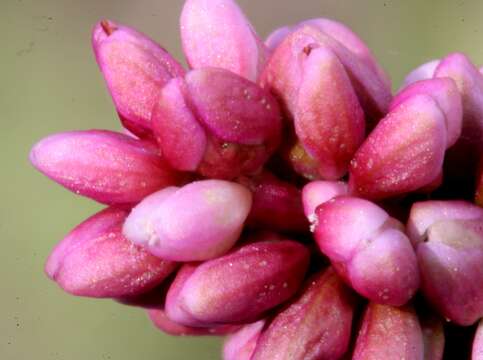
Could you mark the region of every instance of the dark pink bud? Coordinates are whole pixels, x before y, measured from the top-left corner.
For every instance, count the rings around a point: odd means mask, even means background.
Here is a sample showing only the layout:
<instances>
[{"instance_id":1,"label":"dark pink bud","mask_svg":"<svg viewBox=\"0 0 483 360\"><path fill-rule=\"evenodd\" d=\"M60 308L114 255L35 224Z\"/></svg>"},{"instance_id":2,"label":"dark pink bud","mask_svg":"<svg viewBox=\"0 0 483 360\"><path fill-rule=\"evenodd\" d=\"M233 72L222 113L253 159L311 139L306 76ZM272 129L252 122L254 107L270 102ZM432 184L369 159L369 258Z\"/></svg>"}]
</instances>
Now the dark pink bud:
<instances>
[{"instance_id":1,"label":"dark pink bud","mask_svg":"<svg viewBox=\"0 0 483 360\"><path fill-rule=\"evenodd\" d=\"M422 331L416 314L412 308L408 306L399 308L389 306L370 303L365 312L361 328L357 337L356 347L352 359L357 360L411 359L412 360L424 360L424 349Z\"/></svg>"},{"instance_id":2,"label":"dark pink bud","mask_svg":"<svg viewBox=\"0 0 483 360\"><path fill-rule=\"evenodd\" d=\"M330 49L323 47L313 48L304 65L304 78L300 85L294 118L295 131L304 148L317 162L319 175L323 178L335 181L345 175L350 161L363 140L365 128L364 115L347 74L343 66L336 55Z\"/></svg>"},{"instance_id":3,"label":"dark pink bud","mask_svg":"<svg viewBox=\"0 0 483 360\"><path fill-rule=\"evenodd\" d=\"M396 306L404 305L414 294L419 287L419 275L415 253L409 240L402 231L403 227L398 221L392 218L382 209L369 201L357 198L347 197L337 197L319 206L316 211L315 238L321 250L331 261L336 269L351 285L357 292L374 302Z\"/></svg>"},{"instance_id":4,"label":"dark pink bud","mask_svg":"<svg viewBox=\"0 0 483 360\"><path fill-rule=\"evenodd\" d=\"M328 201L335 197L339 196L348 195L348 189L347 184L341 181L312 181L305 185L302 192L302 198L305 214L309 221L314 222L315 220L315 213L316 209L319 205Z\"/></svg>"},{"instance_id":5,"label":"dark pink bud","mask_svg":"<svg viewBox=\"0 0 483 360\"><path fill-rule=\"evenodd\" d=\"M402 89L417 81L429 79L433 78L434 73L441 60L437 59L435 60L429 61L421 65L409 73L406 77L403 82Z\"/></svg>"},{"instance_id":6,"label":"dark pink bud","mask_svg":"<svg viewBox=\"0 0 483 360\"><path fill-rule=\"evenodd\" d=\"M426 232L427 241L418 244L417 251L421 274L421 283L423 294L440 314L449 320L463 326L471 325L483 316L483 269L481 265L483 261L483 218L475 220L440 220L431 225Z\"/></svg>"},{"instance_id":7,"label":"dark pink bud","mask_svg":"<svg viewBox=\"0 0 483 360\"><path fill-rule=\"evenodd\" d=\"M238 181L250 189L253 195L253 201L249 216L247 221L249 225L259 228L267 228L279 231L297 231L302 232L308 230L309 226L308 222L303 212L301 192L292 184L278 179L267 171L261 174L251 178L245 177L239 178Z\"/></svg>"},{"instance_id":8,"label":"dark pink bud","mask_svg":"<svg viewBox=\"0 0 483 360\"><path fill-rule=\"evenodd\" d=\"M124 235L135 244L144 246L153 254L161 258L179 261L197 261L210 259L226 253L235 243L238 239L251 207L252 196L249 190L240 184L219 180L204 180L191 183L180 188L167 188L148 197L133 209L124 226Z\"/></svg>"},{"instance_id":9,"label":"dark pink bud","mask_svg":"<svg viewBox=\"0 0 483 360\"><path fill-rule=\"evenodd\" d=\"M483 320L480 320L473 342L472 351L472 355L471 360L479 360L483 359Z\"/></svg>"},{"instance_id":10,"label":"dark pink bud","mask_svg":"<svg viewBox=\"0 0 483 360\"><path fill-rule=\"evenodd\" d=\"M418 95L429 95L436 101L445 116L447 132L447 147L454 145L461 135L462 119L462 104L461 97L454 81L449 78L437 78L418 81L403 89L393 100L391 104L390 110L394 109L400 104L412 97Z\"/></svg>"},{"instance_id":11,"label":"dark pink bud","mask_svg":"<svg viewBox=\"0 0 483 360\"><path fill-rule=\"evenodd\" d=\"M135 296L150 290L162 282L177 267L174 262L162 260L151 255L141 248L129 242L121 233L122 225L128 213L127 210L112 207L104 210L89 218L78 226L63 240L56 247L51 254L45 266L45 271L50 278L55 281L66 291L74 295L103 298L108 297L114 297Z\"/></svg>"},{"instance_id":12,"label":"dark pink bud","mask_svg":"<svg viewBox=\"0 0 483 360\"><path fill-rule=\"evenodd\" d=\"M454 201L431 201L417 202L412 205L407 225L407 233L412 242L415 247L420 243L427 241L428 231L432 225L441 221L452 220L470 220L483 218L483 209L469 202L453 200Z\"/></svg>"},{"instance_id":13,"label":"dark pink bud","mask_svg":"<svg viewBox=\"0 0 483 360\"><path fill-rule=\"evenodd\" d=\"M167 315L174 321L190 326L199 326L203 324L244 323L259 319L265 312L289 299L298 289L307 269L309 258L309 252L304 246L296 242L287 240L258 242L246 245L229 254L219 258L205 262L196 267L187 265L183 267L170 289L167 296L166 309Z\"/></svg>"},{"instance_id":14,"label":"dark pink bud","mask_svg":"<svg viewBox=\"0 0 483 360\"><path fill-rule=\"evenodd\" d=\"M225 341L223 348L223 360L251 360L254 351L262 331L265 325L265 320L261 320L245 326L235 333L229 336Z\"/></svg>"},{"instance_id":15,"label":"dark pink bud","mask_svg":"<svg viewBox=\"0 0 483 360\"><path fill-rule=\"evenodd\" d=\"M152 110L160 90L171 78L183 76L184 71L181 65L164 49L146 36L130 28L105 19L95 26L92 36L92 42L97 62L102 72L122 122L124 126L137 135L142 136L149 135L151 131L150 119Z\"/></svg>"},{"instance_id":16,"label":"dark pink bud","mask_svg":"<svg viewBox=\"0 0 483 360\"><path fill-rule=\"evenodd\" d=\"M267 55L267 49L255 32L251 24L234 0L186 0L181 17L181 34L184 52L188 61L192 68L213 67L222 68L233 72L252 81L256 80L265 63Z\"/></svg>"},{"instance_id":17,"label":"dark pink bud","mask_svg":"<svg viewBox=\"0 0 483 360\"><path fill-rule=\"evenodd\" d=\"M351 163L349 185L352 193L371 199L380 199L410 192L432 183L440 174L447 145L447 132L445 116L436 102L429 95L415 95L400 104L395 108L383 119L360 147Z\"/></svg>"},{"instance_id":18,"label":"dark pink bud","mask_svg":"<svg viewBox=\"0 0 483 360\"><path fill-rule=\"evenodd\" d=\"M305 288L299 297L284 310L277 315L260 337L251 360L275 359L279 360L326 359L338 359L347 351L350 339L353 314L355 305L355 301L352 293L338 277L333 270L330 268L309 279Z\"/></svg>"},{"instance_id":19,"label":"dark pink bud","mask_svg":"<svg viewBox=\"0 0 483 360\"><path fill-rule=\"evenodd\" d=\"M232 325L222 325L209 328L200 328L185 326L177 323L169 319L163 309L148 309L147 312L149 318L155 327L167 334L175 336L204 336L211 335L216 336L230 334L237 330L240 326Z\"/></svg>"},{"instance_id":20,"label":"dark pink bud","mask_svg":"<svg viewBox=\"0 0 483 360\"><path fill-rule=\"evenodd\" d=\"M97 130L75 131L56 134L43 139L32 148L30 155L30 161L38 170L53 180L70 190L76 193L106 204L121 204L136 203L151 193L164 187L178 183L181 178L179 174L168 167L159 155L157 148L150 143L134 139L129 136L109 131Z\"/></svg>"},{"instance_id":21,"label":"dark pink bud","mask_svg":"<svg viewBox=\"0 0 483 360\"><path fill-rule=\"evenodd\" d=\"M153 112L153 127L163 154L175 169L196 171L205 176L219 178L231 179L239 175L256 173L278 146L281 138L281 121L277 102L268 92L251 82L226 70L209 68L190 71L184 79L173 79L161 92L160 98Z\"/></svg>"}]
</instances>

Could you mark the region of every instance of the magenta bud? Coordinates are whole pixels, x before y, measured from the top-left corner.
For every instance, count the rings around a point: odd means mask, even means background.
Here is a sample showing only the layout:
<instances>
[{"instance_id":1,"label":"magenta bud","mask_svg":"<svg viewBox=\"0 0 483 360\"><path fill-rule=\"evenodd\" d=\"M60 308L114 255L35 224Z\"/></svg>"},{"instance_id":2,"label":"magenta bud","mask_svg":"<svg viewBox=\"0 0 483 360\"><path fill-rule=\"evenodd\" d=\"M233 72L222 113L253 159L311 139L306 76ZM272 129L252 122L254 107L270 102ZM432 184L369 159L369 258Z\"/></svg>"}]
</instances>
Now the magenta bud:
<instances>
[{"instance_id":1,"label":"magenta bud","mask_svg":"<svg viewBox=\"0 0 483 360\"><path fill-rule=\"evenodd\" d=\"M437 58L436 60L432 60L425 63L413 70L407 75L403 82L402 89L403 89L415 82L419 81L433 78L434 73L436 69L440 62Z\"/></svg>"},{"instance_id":2,"label":"magenta bud","mask_svg":"<svg viewBox=\"0 0 483 360\"><path fill-rule=\"evenodd\" d=\"M403 232L403 226L396 220L392 218L381 208L366 200L350 197L337 197L319 206L316 211L315 231L314 235L319 248L331 261L338 273L360 294L374 302L396 306L400 306L406 303L414 294L419 286L419 274L416 257L413 249L409 240Z\"/></svg>"},{"instance_id":3,"label":"magenta bud","mask_svg":"<svg viewBox=\"0 0 483 360\"><path fill-rule=\"evenodd\" d=\"M400 195L419 189L433 182L440 174L442 167L445 151L448 143L445 116L434 99L427 95L415 95L400 104L381 120L356 153L351 163L349 184L351 193L374 200Z\"/></svg>"},{"instance_id":4,"label":"magenta bud","mask_svg":"<svg viewBox=\"0 0 483 360\"><path fill-rule=\"evenodd\" d=\"M277 315L260 337L251 360L261 360L270 359L285 360L320 359L339 359L348 349L355 303L353 294L338 277L333 270L330 268L309 278L306 286L298 297L290 305Z\"/></svg>"},{"instance_id":5,"label":"magenta bud","mask_svg":"<svg viewBox=\"0 0 483 360\"><path fill-rule=\"evenodd\" d=\"M283 40L274 52L261 76L261 84L281 99L288 114L293 116L294 103L297 99L298 88L303 80L303 66L313 49L323 47L330 49L337 57L345 68L360 102L370 120L378 119L386 113L391 99L390 89L386 79L381 79L372 66L367 64L356 56L347 48L333 37L320 30L316 26L303 24L297 28Z\"/></svg>"},{"instance_id":6,"label":"magenta bud","mask_svg":"<svg viewBox=\"0 0 483 360\"><path fill-rule=\"evenodd\" d=\"M398 93L391 103L390 110L396 108L397 106L413 96L420 95L429 95L435 100L445 116L447 132L447 147L454 145L461 135L462 121L462 115L463 113L461 97L454 81L449 78L436 78L432 79L418 81L408 86Z\"/></svg>"},{"instance_id":7,"label":"magenta bud","mask_svg":"<svg viewBox=\"0 0 483 360\"><path fill-rule=\"evenodd\" d=\"M238 330L240 326L234 325L222 325L209 328L201 328L191 327L179 324L169 319L163 309L148 309L147 312L149 318L155 327L167 334L175 336L206 336L210 335L217 336L230 334Z\"/></svg>"},{"instance_id":8,"label":"magenta bud","mask_svg":"<svg viewBox=\"0 0 483 360\"><path fill-rule=\"evenodd\" d=\"M30 161L38 170L67 189L105 204L125 204L136 203L151 193L164 187L178 183L181 179L179 174L167 166L158 153L157 148L150 143L134 139L126 135L104 130L91 130L87 131L75 131L55 134L45 138L36 144L30 152Z\"/></svg>"},{"instance_id":9,"label":"magenta bud","mask_svg":"<svg viewBox=\"0 0 483 360\"><path fill-rule=\"evenodd\" d=\"M257 322L243 326L240 330L226 338L223 348L223 360L251 360L254 351L262 331L265 325L266 320L259 320Z\"/></svg>"},{"instance_id":10,"label":"magenta bud","mask_svg":"<svg viewBox=\"0 0 483 360\"><path fill-rule=\"evenodd\" d=\"M483 218L473 220L446 220L442 219L432 224L426 232L427 241L419 243L417 247L417 253L421 275L421 286L423 294L426 298L439 313L447 319L459 325L466 326L471 325L483 316L483 269L481 265L483 261Z\"/></svg>"},{"instance_id":11,"label":"magenta bud","mask_svg":"<svg viewBox=\"0 0 483 360\"><path fill-rule=\"evenodd\" d=\"M268 51L262 40L260 40L246 16L234 0L187 0L183 8L181 18L181 33L183 48L188 62L192 68L214 67L226 69L255 82L265 63Z\"/></svg>"},{"instance_id":12,"label":"magenta bud","mask_svg":"<svg viewBox=\"0 0 483 360\"><path fill-rule=\"evenodd\" d=\"M483 320L480 320L479 324L474 337L472 349L472 355L471 360L479 360L483 359Z\"/></svg>"},{"instance_id":13,"label":"magenta bud","mask_svg":"<svg viewBox=\"0 0 483 360\"><path fill-rule=\"evenodd\" d=\"M483 218L483 209L475 205L465 201L451 200L453 201L431 201L417 202L412 205L407 225L407 233L412 242L415 247L421 243L427 241L428 231L432 225L441 221L452 220L470 220Z\"/></svg>"},{"instance_id":14,"label":"magenta bud","mask_svg":"<svg viewBox=\"0 0 483 360\"><path fill-rule=\"evenodd\" d=\"M316 219L315 211L319 205L328 201L335 197L340 196L348 195L348 189L347 184L341 181L312 181L305 185L302 192L302 198L305 215L309 221L313 223Z\"/></svg>"},{"instance_id":15,"label":"magenta bud","mask_svg":"<svg viewBox=\"0 0 483 360\"><path fill-rule=\"evenodd\" d=\"M414 360L424 360L424 349L422 331L415 311L409 306L398 308L385 305L370 303L365 310L361 328L358 334L354 353L352 359L357 360L409 359Z\"/></svg>"},{"instance_id":16,"label":"magenta bud","mask_svg":"<svg viewBox=\"0 0 483 360\"><path fill-rule=\"evenodd\" d=\"M271 229L277 231L290 231L303 232L308 230L309 226L308 222L303 212L301 192L293 184L280 180L265 170L262 174L250 178L246 177L239 178L238 182L244 185L252 191L253 197L253 203L248 218L247 223L251 226L257 228Z\"/></svg>"},{"instance_id":17,"label":"magenta bud","mask_svg":"<svg viewBox=\"0 0 483 360\"><path fill-rule=\"evenodd\" d=\"M313 48L304 65L304 78L300 85L294 118L295 131L306 152L317 161L318 171L321 177L330 180L337 180L346 174L351 158L364 139L365 124L363 111L353 89L349 78L343 66L336 55L330 49L323 47Z\"/></svg>"},{"instance_id":18,"label":"magenta bud","mask_svg":"<svg viewBox=\"0 0 483 360\"><path fill-rule=\"evenodd\" d=\"M142 136L150 135L151 130L150 122L152 109L158 96L159 91L171 78L183 76L184 71L181 65L164 49L146 36L128 27L104 19L93 28L92 43L97 62L103 74L106 83L122 122L124 126L137 135Z\"/></svg>"},{"instance_id":19,"label":"magenta bud","mask_svg":"<svg viewBox=\"0 0 483 360\"><path fill-rule=\"evenodd\" d=\"M70 232L68 236L57 245L49 257L45 266L45 270L48 276L59 284L65 291L74 295L100 298L134 296L148 291L161 283L176 267L176 263L159 259L125 239L121 232L122 225L127 215L127 210L112 207L99 212L82 223Z\"/></svg>"},{"instance_id":20,"label":"magenta bud","mask_svg":"<svg viewBox=\"0 0 483 360\"><path fill-rule=\"evenodd\" d=\"M172 320L188 326L252 322L262 317L265 312L289 299L298 289L306 272L309 260L309 252L304 246L296 242L288 240L266 241L248 244L222 257L205 262L198 266L186 265L182 268L168 292L166 306L166 313Z\"/></svg>"},{"instance_id":21,"label":"magenta bud","mask_svg":"<svg viewBox=\"0 0 483 360\"><path fill-rule=\"evenodd\" d=\"M211 68L190 71L184 79L173 79L161 92L160 98L153 112L153 128L163 154L173 167L180 170L196 171L205 176L218 178L231 179L242 174L252 174L257 172L268 158L277 148L281 139L281 120L276 100L267 92L254 83L226 70Z\"/></svg>"},{"instance_id":22,"label":"magenta bud","mask_svg":"<svg viewBox=\"0 0 483 360\"><path fill-rule=\"evenodd\" d=\"M250 191L240 184L219 180L204 180L191 183L178 189L174 188L164 189L142 201L139 205L135 207L127 219L123 230L126 237L134 243L145 247L153 254L164 259L180 261L196 261L205 260L222 255L230 249L238 239L251 207L252 197Z\"/></svg>"}]
</instances>

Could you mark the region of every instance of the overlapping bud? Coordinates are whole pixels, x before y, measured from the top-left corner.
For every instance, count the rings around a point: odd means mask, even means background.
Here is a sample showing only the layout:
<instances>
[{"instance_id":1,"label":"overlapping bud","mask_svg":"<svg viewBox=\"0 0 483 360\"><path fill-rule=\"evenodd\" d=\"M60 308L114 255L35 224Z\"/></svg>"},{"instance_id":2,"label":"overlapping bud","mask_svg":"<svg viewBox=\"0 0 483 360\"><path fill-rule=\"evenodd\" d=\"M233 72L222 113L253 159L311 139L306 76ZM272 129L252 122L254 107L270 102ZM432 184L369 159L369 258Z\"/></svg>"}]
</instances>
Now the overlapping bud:
<instances>
[{"instance_id":1,"label":"overlapping bud","mask_svg":"<svg viewBox=\"0 0 483 360\"><path fill-rule=\"evenodd\" d=\"M473 360L481 359L483 303L483 207L483 139L483 74L460 52L424 64L410 73L394 98L389 79L365 43L344 24L322 17L277 29L263 42L234 0L186 0L181 14L181 37L189 69L184 69L165 49L138 31L106 19L95 26L91 39L95 55L126 134L100 130L74 131L48 136L33 147L29 159L39 171L73 192L110 206L83 222L55 247L45 266L46 274L66 291L74 295L105 298L144 309L155 327L170 335L229 335L223 350L224 360L325 359L381 359L442 360L461 339L468 343L479 320L473 344ZM358 297L370 300L358 327L357 315ZM465 355L461 347L456 350L459 359Z\"/></svg>"}]
</instances>

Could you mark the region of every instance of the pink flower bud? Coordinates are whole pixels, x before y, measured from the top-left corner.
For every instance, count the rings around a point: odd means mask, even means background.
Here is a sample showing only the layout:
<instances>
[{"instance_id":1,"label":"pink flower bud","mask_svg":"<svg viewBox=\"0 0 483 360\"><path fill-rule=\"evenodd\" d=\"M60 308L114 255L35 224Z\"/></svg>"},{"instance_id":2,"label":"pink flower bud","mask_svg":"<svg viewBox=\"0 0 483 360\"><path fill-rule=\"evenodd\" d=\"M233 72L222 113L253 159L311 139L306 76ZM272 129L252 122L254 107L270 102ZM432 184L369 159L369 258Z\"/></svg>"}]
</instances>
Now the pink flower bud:
<instances>
[{"instance_id":1,"label":"pink flower bud","mask_svg":"<svg viewBox=\"0 0 483 360\"><path fill-rule=\"evenodd\" d=\"M123 209L114 207L105 209L86 220L78 226L62 241L58 244L51 254L45 266L45 271L50 278L55 281L66 291L74 295L103 298L108 297L115 297L134 296L149 291L163 281L176 267L176 263L159 259L151 255L141 248L130 243L121 233L121 229L128 212Z\"/></svg>"},{"instance_id":2,"label":"pink flower bud","mask_svg":"<svg viewBox=\"0 0 483 360\"><path fill-rule=\"evenodd\" d=\"M411 307L406 307L398 308L385 305L379 305L374 303L370 303L365 312L363 319L362 326L357 337L356 346L352 360L370 360L399 359L424 360L424 353L422 331L415 312Z\"/></svg>"},{"instance_id":3,"label":"pink flower bud","mask_svg":"<svg viewBox=\"0 0 483 360\"><path fill-rule=\"evenodd\" d=\"M250 189L253 195L253 202L247 222L251 226L258 228L268 228L277 231L290 231L303 232L308 230L309 226L308 222L304 215L303 211L301 193L293 184L280 180L268 172L264 172L261 174L251 178L245 177L239 178L238 181Z\"/></svg>"},{"instance_id":4,"label":"pink flower bud","mask_svg":"<svg viewBox=\"0 0 483 360\"><path fill-rule=\"evenodd\" d=\"M254 351L262 331L265 325L265 320L261 320L245 326L235 333L226 338L223 348L223 360L251 360Z\"/></svg>"},{"instance_id":5,"label":"pink flower bud","mask_svg":"<svg viewBox=\"0 0 483 360\"><path fill-rule=\"evenodd\" d=\"M440 220L431 225L427 231L427 241L418 244L417 251L421 274L421 283L423 294L441 315L457 324L464 326L470 325L483 316L483 269L481 265L483 261L483 218L475 220Z\"/></svg>"},{"instance_id":6,"label":"pink flower bud","mask_svg":"<svg viewBox=\"0 0 483 360\"><path fill-rule=\"evenodd\" d=\"M363 141L365 128L364 115L347 74L337 56L330 49L323 47L313 48L304 65L304 78L299 87L298 98L294 115L294 124L296 133L305 150L317 161L318 171L321 177L330 180L336 180L342 177L347 171L349 163L357 149Z\"/></svg>"},{"instance_id":7,"label":"pink flower bud","mask_svg":"<svg viewBox=\"0 0 483 360\"><path fill-rule=\"evenodd\" d=\"M453 200L454 201L431 201L417 202L412 205L407 225L407 233L414 246L416 246L420 243L427 241L428 231L432 225L440 221L453 220L470 220L483 218L483 209L469 202Z\"/></svg>"},{"instance_id":8,"label":"pink flower bud","mask_svg":"<svg viewBox=\"0 0 483 360\"><path fill-rule=\"evenodd\" d=\"M267 55L267 50L263 42L258 37L249 21L234 0L186 0L181 17L181 35L184 52L188 61L192 68L213 67L226 69L255 82L265 63Z\"/></svg>"},{"instance_id":9,"label":"pink flower bud","mask_svg":"<svg viewBox=\"0 0 483 360\"><path fill-rule=\"evenodd\" d=\"M479 360L483 359L483 320L480 320L473 342L472 351L472 355L471 360Z\"/></svg>"},{"instance_id":10,"label":"pink flower bud","mask_svg":"<svg viewBox=\"0 0 483 360\"><path fill-rule=\"evenodd\" d=\"M410 98L419 94L424 95L429 95L435 100L445 116L447 132L447 147L454 145L461 135L462 119L462 104L461 97L454 81L449 78L436 78L432 79L418 81L403 89L393 100L390 107L390 110L394 109L400 104Z\"/></svg>"},{"instance_id":11,"label":"pink flower bud","mask_svg":"<svg viewBox=\"0 0 483 360\"><path fill-rule=\"evenodd\" d=\"M439 176L442 166L447 143L447 132L445 116L436 102L429 95L415 95L400 104L395 108L383 119L360 147L351 163L349 184L351 192L360 196L372 199L380 199L410 192L430 184Z\"/></svg>"},{"instance_id":12,"label":"pink flower bud","mask_svg":"<svg viewBox=\"0 0 483 360\"><path fill-rule=\"evenodd\" d=\"M231 179L242 174L252 174L257 172L279 145L281 137L281 121L277 102L269 93L253 83L226 70L209 68L190 71L184 79L173 79L161 92L160 98L153 112L153 128L163 154L173 167L180 170L196 171L205 176L218 178Z\"/></svg>"},{"instance_id":13,"label":"pink flower bud","mask_svg":"<svg viewBox=\"0 0 483 360\"><path fill-rule=\"evenodd\" d=\"M330 268L308 279L306 286L299 297L290 304L287 308L277 315L260 337L251 360L275 359L279 360L326 359L338 359L347 351L350 339L353 314L355 305L355 301L352 293L337 276L333 270Z\"/></svg>"},{"instance_id":14,"label":"pink flower bud","mask_svg":"<svg viewBox=\"0 0 483 360\"><path fill-rule=\"evenodd\" d=\"M74 192L105 204L123 204L136 203L151 193L164 187L176 184L181 180L180 175L174 171L161 159L155 146L150 143L134 139L129 136L109 131L97 130L75 131L56 134L43 139L32 148L30 155L30 161L38 170L61 185Z\"/></svg>"},{"instance_id":15,"label":"pink flower bud","mask_svg":"<svg viewBox=\"0 0 483 360\"><path fill-rule=\"evenodd\" d=\"M126 237L136 244L144 246L153 254L161 258L179 261L197 261L209 259L222 255L232 247L238 239L251 207L252 197L250 191L239 184L220 180L203 180L186 185L178 189L172 188L164 189L142 201L139 205L135 207L127 219L123 230Z\"/></svg>"},{"instance_id":16,"label":"pink flower bud","mask_svg":"<svg viewBox=\"0 0 483 360\"><path fill-rule=\"evenodd\" d=\"M436 60L432 60L425 63L421 65L409 73L406 77L403 82L402 89L408 86L417 81L429 79L433 78L434 73L436 69L440 62L437 58Z\"/></svg>"},{"instance_id":17,"label":"pink flower bud","mask_svg":"<svg viewBox=\"0 0 483 360\"><path fill-rule=\"evenodd\" d=\"M239 326L233 325L222 325L209 328L200 328L185 326L177 323L169 319L163 309L148 309L147 312L149 318L155 327L167 334L175 336L201 336L214 335L214 336L230 334L239 329Z\"/></svg>"},{"instance_id":18,"label":"pink flower bud","mask_svg":"<svg viewBox=\"0 0 483 360\"><path fill-rule=\"evenodd\" d=\"M302 198L305 215L311 222L315 222L315 213L316 209L319 205L328 201L335 197L339 196L348 195L348 189L347 184L341 181L312 181L305 185L302 192Z\"/></svg>"},{"instance_id":19,"label":"pink flower bud","mask_svg":"<svg viewBox=\"0 0 483 360\"><path fill-rule=\"evenodd\" d=\"M194 326L233 323L244 323L257 320L268 310L288 300L298 289L307 269L309 258L309 252L304 246L296 242L287 240L267 241L248 244L225 256L205 262L198 266L184 265L167 294L166 311L167 315L174 321L190 326Z\"/></svg>"},{"instance_id":20,"label":"pink flower bud","mask_svg":"<svg viewBox=\"0 0 483 360\"><path fill-rule=\"evenodd\" d=\"M320 249L331 261L335 268L357 292L374 302L396 306L404 305L414 295L419 285L419 276L416 257L410 242L402 231L403 227L398 221L392 218L382 209L367 200L349 197L338 197L320 205L316 210L315 237Z\"/></svg>"},{"instance_id":21,"label":"pink flower bud","mask_svg":"<svg viewBox=\"0 0 483 360\"><path fill-rule=\"evenodd\" d=\"M137 135L142 136L150 135L151 130L150 120L152 110L160 90L171 78L183 76L184 71L181 65L164 49L146 36L130 28L105 19L95 26L92 36L92 42L97 62L102 72L122 122L124 126Z\"/></svg>"},{"instance_id":22,"label":"pink flower bud","mask_svg":"<svg viewBox=\"0 0 483 360\"><path fill-rule=\"evenodd\" d=\"M312 49L319 47L326 47L333 51L343 65L348 74L360 102L369 119L376 120L385 114L388 108L391 97L390 89L386 79L381 79L372 66L367 64L356 56L347 48L333 37L320 30L316 26L303 24L297 28L283 40L273 54L261 76L261 84L269 89L282 100L289 115L294 111L294 103L297 99L298 89L303 78L303 66L305 61L310 55Z\"/></svg>"}]
</instances>

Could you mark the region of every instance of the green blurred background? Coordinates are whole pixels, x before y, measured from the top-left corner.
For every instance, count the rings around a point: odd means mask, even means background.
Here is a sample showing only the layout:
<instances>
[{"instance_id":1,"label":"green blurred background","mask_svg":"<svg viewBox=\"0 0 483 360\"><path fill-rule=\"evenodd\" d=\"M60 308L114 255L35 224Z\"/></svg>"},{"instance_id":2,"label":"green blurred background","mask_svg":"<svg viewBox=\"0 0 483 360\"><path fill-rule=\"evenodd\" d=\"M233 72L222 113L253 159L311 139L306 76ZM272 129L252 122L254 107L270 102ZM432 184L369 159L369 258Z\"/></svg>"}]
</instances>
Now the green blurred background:
<instances>
[{"instance_id":1,"label":"green blurred background","mask_svg":"<svg viewBox=\"0 0 483 360\"><path fill-rule=\"evenodd\" d=\"M97 20L107 17L133 26L157 39L178 58L182 59L178 30L178 17L183 1L142 0L136 1L92 0L0 0L0 112L2 128L0 132L0 166L1 180L0 231L2 244L0 267L0 359L10 360L25 359L65 359L70 360L123 359L218 359L221 343L218 339L198 338L174 338L163 335L153 328L142 311L122 306L110 301L76 298L66 295L43 275L43 263L52 247L74 226L101 207L90 201L77 197L35 172L27 161L28 151L34 142L50 133L74 129L104 128L119 129L118 121L90 49L90 29ZM274 27L321 15L344 21L364 38L392 77L395 89L410 69L425 61L452 51L464 51L478 64L483 63L483 45L480 40L483 34L483 1L411 1L269 0L259 1L239 0L261 35L266 36Z\"/></svg>"}]
</instances>

